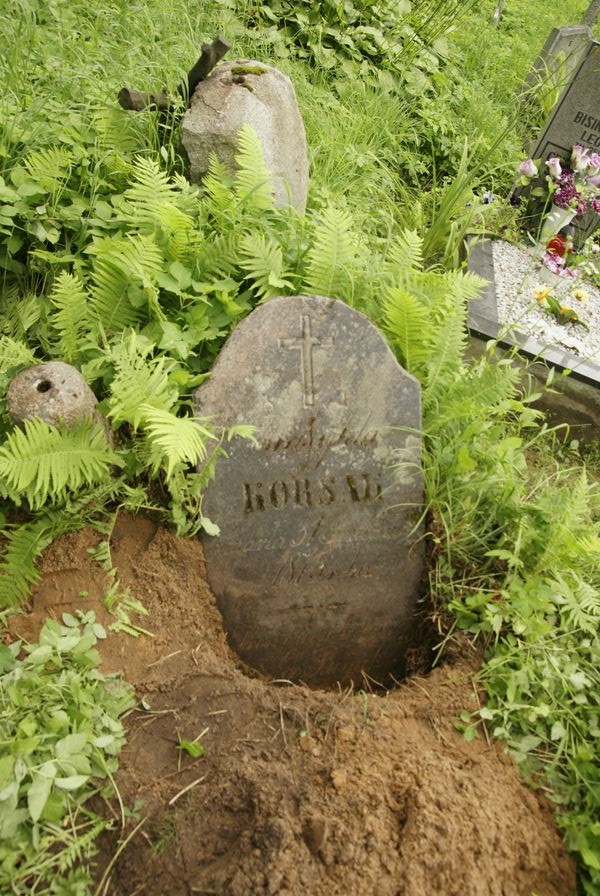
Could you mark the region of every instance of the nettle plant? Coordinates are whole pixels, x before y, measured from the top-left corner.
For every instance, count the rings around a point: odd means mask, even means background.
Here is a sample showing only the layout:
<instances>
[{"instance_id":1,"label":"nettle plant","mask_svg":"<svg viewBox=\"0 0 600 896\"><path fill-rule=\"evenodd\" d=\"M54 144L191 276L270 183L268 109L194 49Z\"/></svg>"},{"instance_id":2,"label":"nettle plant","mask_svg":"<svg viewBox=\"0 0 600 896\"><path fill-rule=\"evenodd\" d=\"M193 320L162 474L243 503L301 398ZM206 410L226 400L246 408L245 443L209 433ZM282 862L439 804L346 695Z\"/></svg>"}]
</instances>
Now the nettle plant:
<instances>
[{"instance_id":1,"label":"nettle plant","mask_svg":"<svg viewBox=\"0 0 600 896\"><path fill-rule=\"evenodd\" d=\"M79 618L64 613L62 625L50 619L43 627L37 643L25 646L18 642L0 648L0 726L2 741L0 764L0 891L21 896L29 894L88 894L93 881L89 860L96 851L95 841L112 823L85 805L94 794L115 795L113 776L117 768L117 756L126 739L121 717L134 703L130 687L113 676L104 676L99 670L99 657L95 644L107 634L91 613L79 614Z\"/></svg>"},{"instance_id":2,"label":"nettle plant","mask_svg":"<svg viewBox=\"0 0 600 896\"><path fill-rule=\"evenodd\" d=\"M261 27L262 37L269 37L282 54L282 44L293 46L296 57L306 60L316 67L353 77L359 77L387 87L402 86L409 94L416 96L432 88L431 76L437 71L448 50L444 37L452 25L473 6L471 0L446 0L436 3L425 0L418 2L381 0L362 2L333 3L323 0L313 3L303 0L299 3L282 0L265 4L240 0L221 0L222 4L234 9L250 27Z\"/></svg>"}]
</instances>

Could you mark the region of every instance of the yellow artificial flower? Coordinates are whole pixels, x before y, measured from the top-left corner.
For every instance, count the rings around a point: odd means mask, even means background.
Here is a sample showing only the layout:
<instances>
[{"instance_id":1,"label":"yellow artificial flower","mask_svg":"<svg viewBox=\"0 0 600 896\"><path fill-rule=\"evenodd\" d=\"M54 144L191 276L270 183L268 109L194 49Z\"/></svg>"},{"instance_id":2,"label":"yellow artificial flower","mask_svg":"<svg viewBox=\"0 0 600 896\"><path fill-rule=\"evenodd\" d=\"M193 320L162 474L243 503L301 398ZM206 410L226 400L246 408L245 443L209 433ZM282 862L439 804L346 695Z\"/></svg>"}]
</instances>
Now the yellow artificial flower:
<instances>
[{"instance_id":1,"label":"yellow artificial flower","mask_svg":"<svg viewBox=\"0 0 600 896\"><path fill-rule=\"evenodd\" d=\"M534 297L537 302L542 303L551 293L551 288L547 286L538 286L534 292Z\"/></svg>"},{"instance_id":2,"label":"yellow artificial flower","mask_svg":"<svg viewBox=\"0 0 600 896\"><path fill-rule=\"evenodd\" d=\"M589 295L584 289L578 288L572 291L572 297L583 304L588 301Z\"/></svg>"}]
</instances>

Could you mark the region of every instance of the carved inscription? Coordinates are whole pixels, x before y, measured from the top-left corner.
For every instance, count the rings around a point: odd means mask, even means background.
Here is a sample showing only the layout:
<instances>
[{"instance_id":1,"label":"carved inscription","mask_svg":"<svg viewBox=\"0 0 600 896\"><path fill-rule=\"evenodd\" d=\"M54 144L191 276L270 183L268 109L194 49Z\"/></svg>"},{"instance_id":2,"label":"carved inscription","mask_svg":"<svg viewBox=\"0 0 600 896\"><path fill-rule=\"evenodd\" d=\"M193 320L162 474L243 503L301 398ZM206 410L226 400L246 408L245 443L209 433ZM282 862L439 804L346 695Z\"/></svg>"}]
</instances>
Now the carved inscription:
<instances>
[{"instance_id":1,"label":"carved inscription","mask_svg":"<svg viewBox=\"0 0 600 896\"><path fill-rule=\"evenodd\" d=\"M279 583L296 584L296 585L311 581L330 581L336 579L346 579L369 578L373 575L370 566L357 563L353 561L341 566L331 566L325 563L311 562L305 558L292 557L282 564L276 572L271 584L275 585Z\"/></svg>"},{"instance_id":2,"label":"carved inscription","mask_svg":"<svg viewBox=\"0 0 600 896\"><path fill-rule=\"evenodd\" d=\"M579 137L577 142L592 147L600 147L600 119L581 110L576 112L574 119L574 123L580 125L581 129Z\"/></svg>"},{"instance_id":3,"label":"carved inscription","mask_svg":"<svg viewBox=\"0 0 600 896\"><path fill-rule=\"evenodd\" d=\"M329 337L321 341L312 335L311 318L307 315L301 315L301 339L287 338L279 340L279 347L295 349L300 351L302 371L303 389L303 402L306 409L314 406L315 400L314 366L313 361L313 348L331 346L335 343L333 338Z\"/></svg>"},{"instance_id":4,"label":"carved inscription","mask_svg":"<svg viewBox=\"0 0 600 896\"><path fill-rule=\"evenodd\" d=\"M383 490L381 485L368 471L357 474L353 473L342 476L328 476L314 480L307 478L295 478L277 480L271 483L261 482L251 482L243 484L243 509L246 514L265 511L271 509L280 510L307 507L321 507L338 502L364 503L382 500Z\"/></svg>"}]
</instances>

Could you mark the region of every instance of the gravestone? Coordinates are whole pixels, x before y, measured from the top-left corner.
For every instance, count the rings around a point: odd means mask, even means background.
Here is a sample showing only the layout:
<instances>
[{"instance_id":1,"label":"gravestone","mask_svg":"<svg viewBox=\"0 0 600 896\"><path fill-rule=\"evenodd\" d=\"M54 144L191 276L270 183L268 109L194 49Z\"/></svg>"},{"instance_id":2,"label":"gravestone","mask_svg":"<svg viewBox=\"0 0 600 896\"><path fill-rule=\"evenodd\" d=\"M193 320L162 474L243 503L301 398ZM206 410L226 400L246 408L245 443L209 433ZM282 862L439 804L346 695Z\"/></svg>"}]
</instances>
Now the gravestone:
<instances>
[{"instance_id":1,"label":"gravestone","mask_svg":"<svg viewBox=\"0 0 600 896\"><path fill-rule=\"evenodd\" d=\"M569 78L577 67L583 55L589 47L592 35L590 29L585 25L578 24L553 29L548 37L540 54L535 61L526 80L526 86L531 87L544 82L548 79L553 80L560 76L561 86L566 84Z\"/></svg>"},{"instance_id":2,"label":"gravestone","mask_svg":"<svg viewBox=\"0 0 600 896\"><path fill-rule=\"evenodd\" d=\"M201 180L208 171L211 154L215 154L232 174L235 170L238 133L243 124L252 127L260 140L265 164L272 176L275 205L281 207L291 205L302 213L305 208L308 189L308 155L304 126L291 80L277 69L259 62L244 60L218 65L208 77L197 85L182 124L182 142L188 156L190 165L190 179L194 182Z\"/></svg>"},{"instance_id":3,"label":"gravestone","mask_svg":"<svg viewBox=\"0 0 600 896\"><path fill-rule=\"evenodd\" d=\"M221 528L221 535L203 537L209 580L223 616L230 643L246 663L275 678L300 681L317 686L363 682L363 672L378 682L389 683L391 674L403 675L407 652L414 648L419 585L423 570L422 481L420 466L420 388L418 382L400 367L380 333L365 316L328 297L279 297L253 311L233 332L217 360L209 380L195 391L195 412L222 427L243 423L255 426L255 442L239 438L227 445L227 457L218 461L215 480L206 488L202 511Z\"/></svg>"},{"instance_id":4,"label":"gravestone","mask_svg":"<svg viewBox=\"0 0 600 896\"><path fill-rule=\"evenodd\" d=\"M544 161L553 156L569 161L573 146L578 144L588 148L594 152L600 152L600 43L591 40L587 49L531 152L530 157ZM600 217L592 211L574 219L576 245L581 245L599 225Z\"/></svg>"}]
</instances>

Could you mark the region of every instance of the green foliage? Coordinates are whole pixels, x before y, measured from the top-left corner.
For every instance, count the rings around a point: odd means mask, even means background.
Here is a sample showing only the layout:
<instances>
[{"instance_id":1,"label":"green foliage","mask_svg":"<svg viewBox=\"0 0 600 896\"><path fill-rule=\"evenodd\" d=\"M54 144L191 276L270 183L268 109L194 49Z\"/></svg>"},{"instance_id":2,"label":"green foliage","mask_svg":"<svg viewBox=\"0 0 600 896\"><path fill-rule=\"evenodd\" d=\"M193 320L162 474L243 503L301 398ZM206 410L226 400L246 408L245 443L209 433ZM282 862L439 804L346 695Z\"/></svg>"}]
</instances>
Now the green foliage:
<instances>
[{"instance_id":1,"label":"green foliage","mask_svg":"<svg viewBox=\"0 0 600 896\"><path fill-rule=\"evenodd\" d=\"M130 689L113 678L107 678L98 671L97 639L106 637L104 631L91 614L80 614L80 620L64 613L64 626L50 620L44 625L38 642L23 648L20 642L0 648L0 723L2 730L0 753L0 884L2 892L18 894L56 894L55 879L63 878L67 892L87 893L92 880L86 861L94 854L96 837L111 824L85 808L85 802L110 780L117 768L117 756L124 742L124 730L119 718L133 703Z\"/></svg>"},{"instance_id":2,"label":"green foliage","mask_svg":"<svg viewBox=\"0 0 600 896\"><path fill-rule=\"evenodd\" d=\"M23 523L4 529L3 536L5 540L0 565L0 612L10 609L16 609L27 599L31 588L40 578L36 566L36 560L55 538L70 530L78 528L81 523L79 518L68 512L47 514L28 523Z\"/></svg>"},{"instance_id":3,"label":"green foliage","mask_svg":"<svg viewBox=\"0 0 600 896\"><path fill-rule=\"evenodd\" d=\"M324 1L292 3L288 0L277 0L268 4L248 4L243 0L234 7L250 26L271 28L269 36L276 45L282 40L294 47L295 55L318 68L337 71L346 76L370 79L387 86L399 83L414 96L428 87L428 75L436 70L446 46L441 37L473 4L456 0L445 0L434 5L427 0L415 3L390 1L329 3Z\"/></svg>"},{"instance_id":4,"label":"green foliage","mask_svg":"<svg viewBox=\"0 0 600 896\"><path fill-rule=\"evenodd\" d=\"M40 419L25 420L23 430L15 428L0 448L0 494L9 499L18 506L24 503L32 510L37 510L45 505L64 504L72 493L76 493L86 486L94 486L109 479L112 466L122 464L119 457L109 448L102 424L87 419L76 425L55 427Z\"/></svg>"}]
</instances>

